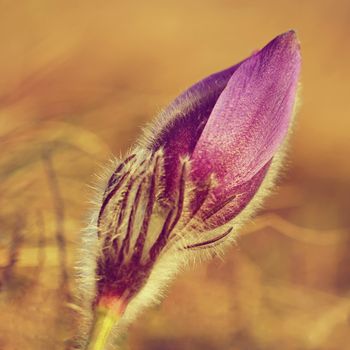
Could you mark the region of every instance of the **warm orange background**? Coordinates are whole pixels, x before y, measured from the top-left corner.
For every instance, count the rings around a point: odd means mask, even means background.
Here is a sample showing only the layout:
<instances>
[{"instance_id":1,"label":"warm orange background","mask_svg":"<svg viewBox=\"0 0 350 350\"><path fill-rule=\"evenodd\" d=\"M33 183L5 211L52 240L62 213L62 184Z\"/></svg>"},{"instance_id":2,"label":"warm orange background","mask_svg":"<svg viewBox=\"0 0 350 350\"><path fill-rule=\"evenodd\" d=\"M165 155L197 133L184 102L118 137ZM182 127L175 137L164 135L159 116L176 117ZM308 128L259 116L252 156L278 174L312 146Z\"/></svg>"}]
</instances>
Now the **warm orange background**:
<instances>
[{"instance_id":1,"label":"warm orange background","mask_svg":"<svg viewBox=\"0 0 350 350\"><path fill-rule=\"evenodd\" d=\"M349 160L350 140L349 96L350 86L350 4L349 0L275 1L183 1L60 1L31 0L20 2L2 0L0 4L0 192L0 350L68 349L74 330L75 303L71 296L75 284L72 278L74 250L87 208L88 192L86 184L94 181L92 175L109 156L126 150L140 133L140 127L152 119L158 110L190 84L213 72L234 64L280 33L292 28L297 30L302 46L303 63L302 80L302 104L292 141L288 167L277 193L268 200L264 210L242 233L237 245L228 251L224 260L217 259L179 276L162 305L145 313L131 328L122 348L126 350L266 350L342 350L350 347L350 231L350 164ZM56 244L63 235L66 243ZM67 281L62 280L66 270L68 274Z\"/></svg>"}]
</instances>

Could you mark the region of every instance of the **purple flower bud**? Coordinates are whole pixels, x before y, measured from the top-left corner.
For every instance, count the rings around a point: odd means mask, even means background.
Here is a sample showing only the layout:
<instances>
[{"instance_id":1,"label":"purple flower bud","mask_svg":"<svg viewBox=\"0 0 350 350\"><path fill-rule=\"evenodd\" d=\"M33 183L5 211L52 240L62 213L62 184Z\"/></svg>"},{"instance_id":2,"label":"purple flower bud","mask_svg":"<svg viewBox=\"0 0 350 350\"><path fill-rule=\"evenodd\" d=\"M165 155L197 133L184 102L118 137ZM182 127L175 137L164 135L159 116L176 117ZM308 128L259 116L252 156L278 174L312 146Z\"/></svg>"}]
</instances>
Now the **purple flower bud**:
<instances>
[{"instance_id":1,"label":"purple flower bud","mask_svg":"<svg viewBox=\"0 0 350 350\"><path fill-rule=\"evenodd\" d=\"M204 183L213 174L218 184L210 193L210 198L201 209L202 218L210 216L210 226L219 226L233 218L247 205L256 192L265 176L271 161L286 136L291 121L300 67L300 57L299 46L295 33L291 31L277 37L265 47L244 61L224 71L215 74L199 82L181 95L161 114L159 122L161 126L153 130L155 135L147 146L153 151L163 146L167 158L168 184L171 192L181 156L188 155L191 161L191 178L197 183ZM199 206L195 198L194 208Z\"/></svg>"},{"instance_id":2,"label":"purple flower bud","mask_svg":"<svg viewBox=\"0 0 350 350\"><path fill-rule=\"evenodd\" d=\"M178 267L196 255L211 250L232 240L242 222L261 201L265 191L275 176L280 151L291 124L300 68L300 54L298 41L294 32L290 31L277 37L261 50L235 66L210 76L194 85L174 100L159 116L156 122L146 130L145 136L125 160L117 165L109 179L100 202L96 222L99 249L96 253L96 275L93 280L97 283L94 304L121 313L135 314L139 306L154 301L155 296Z\"/></svg>"}]
</instances>

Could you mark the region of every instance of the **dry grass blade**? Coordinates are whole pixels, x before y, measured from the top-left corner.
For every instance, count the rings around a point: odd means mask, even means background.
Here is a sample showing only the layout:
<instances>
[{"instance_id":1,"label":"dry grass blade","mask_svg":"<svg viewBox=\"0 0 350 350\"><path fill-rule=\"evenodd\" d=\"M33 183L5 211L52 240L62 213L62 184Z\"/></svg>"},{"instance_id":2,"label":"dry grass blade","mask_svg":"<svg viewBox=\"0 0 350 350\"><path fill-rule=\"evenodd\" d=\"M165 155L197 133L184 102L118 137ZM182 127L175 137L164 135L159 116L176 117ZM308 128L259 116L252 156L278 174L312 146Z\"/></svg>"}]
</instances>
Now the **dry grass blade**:
<instances>
[{"instance_id":1,"label":"dry grass blade","mask_svg":"<svg viewBox=\"0 0 350 350\"><path fill-rule=\"evenodd\" d=\"M43 161L52 198L54 205L56 225L56 230L55 235L60 255L61 279L61 288L65 292L67 299L70 299L71 297L69 289L69 284L67 268L67 255L66 240L64 230L64 205L59 186L57 177L52 161L52 157L51 153L43 153Z\"/></svg>"}]
</instances>

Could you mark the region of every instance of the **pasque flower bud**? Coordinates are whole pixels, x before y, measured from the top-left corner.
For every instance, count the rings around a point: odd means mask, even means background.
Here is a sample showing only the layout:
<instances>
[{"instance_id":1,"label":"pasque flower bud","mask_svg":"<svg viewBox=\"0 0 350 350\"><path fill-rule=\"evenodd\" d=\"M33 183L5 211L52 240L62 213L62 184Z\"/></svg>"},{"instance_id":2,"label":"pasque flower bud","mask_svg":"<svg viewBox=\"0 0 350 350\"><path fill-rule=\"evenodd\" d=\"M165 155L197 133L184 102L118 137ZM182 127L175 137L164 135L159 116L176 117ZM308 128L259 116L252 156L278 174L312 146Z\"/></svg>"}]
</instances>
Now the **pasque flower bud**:
<instances>
[{"instance_id":1,"label":"pasque flower bud","mask_svg":"<svg viewBox=\"0 0 350 350\"><path fill-rule=\"evenodd\" d=\"M208 256L225 246L236 237L238 229L260 203L275 178L280 162L283 145L290 128L295 104L300 65L299 45L295 33L291 31L277 37L266 46L235 66L210 76L190 87L161 112L157 119L145 132L144 136L124 160L116 164L105 183L103 191L98 199L92 226L87 231L82 274L83 292L91 306L93 319L87 347L91 350L100 350L106 348L108 334L115 326L117 319L128 322L142 307L158 300L161 291L177 270L189 261Z\"/></svg>"}]
</instances>

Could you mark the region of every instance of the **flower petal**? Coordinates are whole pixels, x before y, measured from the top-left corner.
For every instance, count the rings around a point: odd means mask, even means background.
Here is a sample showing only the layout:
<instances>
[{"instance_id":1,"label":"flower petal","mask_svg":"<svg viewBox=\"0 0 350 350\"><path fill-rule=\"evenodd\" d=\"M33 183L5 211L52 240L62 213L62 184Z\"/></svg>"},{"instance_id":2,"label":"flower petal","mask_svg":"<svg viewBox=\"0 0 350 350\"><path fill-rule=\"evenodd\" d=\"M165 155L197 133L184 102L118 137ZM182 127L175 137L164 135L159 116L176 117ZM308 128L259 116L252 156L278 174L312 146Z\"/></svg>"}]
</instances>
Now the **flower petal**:
<instances>
[{"instance_id":1,"label":"flower petal","mask_svg":"<svg viewBox=\"0 0 350 350\"><path fill-rule=\"evenodd\" d=\"M161 112L156 121L150 126L150 130L146 131L146 137L141 141L141 145L152 152L156 151L162 146L166 157L165 162L166 173L170 175L166 177L166 188L170 196L173 191L173 187L177 180L177 176L180 168L180 160L183 155L191 155L216 102L232 75L241 63L227 69L211 75L193 85L179 96Z\"/></svg>"},{"instance_id":2,"label":"flower petal","mask_svg":"<svg viewBox=\"0 0 350 350\"><path fill-rule=\"evenodd\" d=\"M151 127L152 135L146 145L148 149L155 151L161 146L167 148L176 145L176 154L191 154L198 139L218 98L226 86L229 80L241 63L240 63L229 68L211 75L193 85L181 94L162 111L157 118L157 120Z\"/></svg>"},{"instance_id":3,"label":"flower petal","mask_svg":"<svg viewBox=\"0 0 350 350\"><path fill-rule=\"evenodd\" d=\"M242 185L255 178L258 174L272 158L278 149L286 135L291 121L300 67L300 54L298 41L295 32L291 31L277 37L261 50L242 63L232 76L213 109L199 140L196 145L192 155L192 175L195 180L202 180L214 173L219 185L215 191L216 201L223 201ZM251 198L254 193L243 197ZM256 189L256 185L247 187ZM241 202L238 207L243 207ZM262 178L258 176L260 183Z\"/></svg>"}]
</instances>

